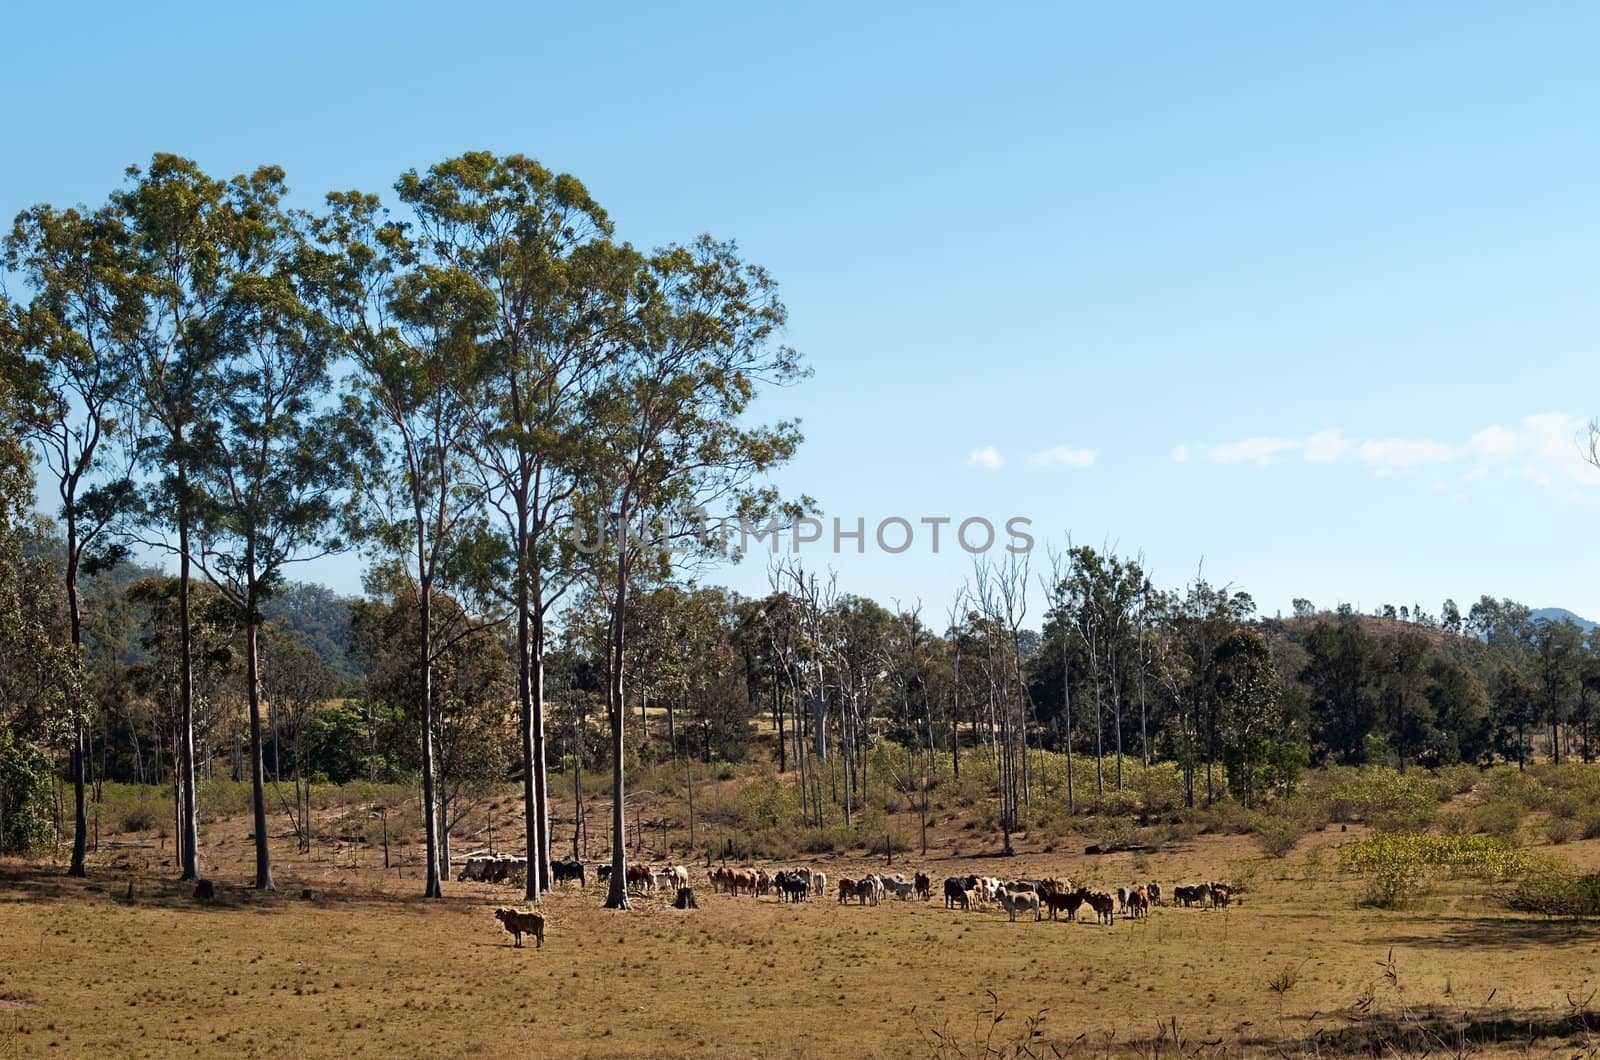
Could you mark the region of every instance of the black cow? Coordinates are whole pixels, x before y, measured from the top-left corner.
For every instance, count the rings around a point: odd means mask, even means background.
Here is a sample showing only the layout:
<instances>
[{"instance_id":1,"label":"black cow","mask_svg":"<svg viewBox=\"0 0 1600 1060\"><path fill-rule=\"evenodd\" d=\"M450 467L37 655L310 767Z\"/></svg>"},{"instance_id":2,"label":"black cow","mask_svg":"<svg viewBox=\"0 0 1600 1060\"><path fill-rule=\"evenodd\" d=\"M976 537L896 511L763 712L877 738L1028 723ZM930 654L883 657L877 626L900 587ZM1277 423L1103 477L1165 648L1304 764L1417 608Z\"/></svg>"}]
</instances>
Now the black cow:
<instances>
[{"instance_id":1,"label":"black cow","mask_svg":"<svg viewBox=\"0 0 1600 1060\"><path fill-rule=\"evenodd\" d=\"M810 873L803 870L787 870L777 873L772 879L777 887L781 901L799 902L808 898L810 887Z\"/></svg>"},{"instance_id":2,"label":"black cow","mask_svg":"<svg viewBox=\"0 0 1600 1060\"><path fill-rule=\"evenodd\" d=\"M945 905L947 909L958 907L967 908L967 902L966 893L970 886L966 878L947 877L944 882L944 895Z\"/></svg>"},{"instance_id":3,"label":"black cow","mask_svg":"<svg viewBox=\"0 0 1600 1060\"><path fill-rule=\"evenodd\" d=\"M553 880L558 883L576 879L582 887L586 885L586 870L582 861L575 858L567 858L551 862L551 872Z\"/></svg>"}]
</instances>

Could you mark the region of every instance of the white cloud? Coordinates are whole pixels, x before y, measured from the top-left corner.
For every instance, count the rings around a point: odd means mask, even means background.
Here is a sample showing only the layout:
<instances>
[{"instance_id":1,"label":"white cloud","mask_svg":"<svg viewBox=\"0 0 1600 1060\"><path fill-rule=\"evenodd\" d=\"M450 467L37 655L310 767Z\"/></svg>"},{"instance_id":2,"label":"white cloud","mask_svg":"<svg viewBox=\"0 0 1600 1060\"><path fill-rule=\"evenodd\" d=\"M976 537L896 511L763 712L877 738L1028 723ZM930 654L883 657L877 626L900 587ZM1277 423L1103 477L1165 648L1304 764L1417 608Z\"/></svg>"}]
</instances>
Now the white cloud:
<instances>
[{"instance_id":1,"label":"white cloud","mask_svg":"<svg viewBox=\"0 0 1600 1060\"><path fill-rule=\"evenodd\" d=\"M1207 458L1216 463L1252 463L1262 466L1271 462L1277 457L1300 448L1301 443L1293 440L1262 437L1255 437L1212 447Z\"/></svg>"},{"instance_id":2,"label":"white cloud","mask_svg":"<svg viewBox=\"0 0 1600 1060\"><path fill-rule=\"evenodd\" d=\"M1381 467L1404 467L1427 463L1449 462L1454 455L1450 446L1442 442L1424 439L1382 439L1363 442L1359 450L1359 460L1369 465Z\"/></svg>"},{"instance_id":3,"label":"white cloud","mask_svg":"<svg viewBox=\"0 0 1600 1060\"><path fill-rule=\"evenodd\" d=\"M1353 449L1356 442L1334 427L1312 434L1305 442L1305 459L1310 462L1325 463L1337 461Z\"/></svg>"},{"instance_id":4,"label":"white cloud","mask_svg":"<svg viewBox=\"0 0 1600 1060\"><path fill-rule=\"evenodd\" d=\"M1517 426L1492 425L1472 435L1467 447L1480 461L1472 474L1487 478L1491 472L1518 477L1546 486L1557 480L1581 483L1600 483L1600 471L1587 461L1588 422L1563 413L1544 413L1527 416Z\"/></svg>"},{"instance_id":5,"label":"white cloud","mask_svg":"<svg viewBox=\"0 0 1600 1060\"><path fill-rule=\"evenodd\" d=\"M1092 465L1098 457L1094 449L1057 446L1032 455L1031 461L1037 465L1086 467Z\"/></svg>"},{"instance_id":6,"label":"white cloud","mask_svg":"<svg viewBox=\"0 0 1600 1060\"><path fill-rule=\"evenodd\" d=\"M1473 434L1468 442L1468 449L1475 454L1491 460L1502 460L1512 456L1522 447L1522 440L1516 432L1497 425L1493 425Z\"/></svg>"},{"instance_id":7,"label":"white cloud","mask_svg":"<svg viewBox=\"0 0 1600 1060\"><path fill-rule=\"evenodd\" d=\"M1332 464L1351 458L1381 474L1401 469L1458 462L1462 464L1461 480L1519 479L1539 484L1600 485L1600 471L1589 460L1589 422L1563 413L1544 413L1527 416L1513 425L1492 424L1469 434L1462 442L1423 438L1355 438L1336 428L1326 428L1301 439L1258 436L1204 448L1182 443L1169 451L1172 462L1191 463L1200 452L1211 462L1268 465L1292 453L1309 463Z\"/></svg>"},{"instance_id":8,"label":"white cloud","mask_svg":"<svg viewBox=\"0 0 1600 1060\"><path fill-rule=\"evenodd\" d=\"M998 450L992 445L972 451L966 462L970 466L976 466L991 470L998 469L1003 466L1003 460Z\"/></svg>"}]
</instances>

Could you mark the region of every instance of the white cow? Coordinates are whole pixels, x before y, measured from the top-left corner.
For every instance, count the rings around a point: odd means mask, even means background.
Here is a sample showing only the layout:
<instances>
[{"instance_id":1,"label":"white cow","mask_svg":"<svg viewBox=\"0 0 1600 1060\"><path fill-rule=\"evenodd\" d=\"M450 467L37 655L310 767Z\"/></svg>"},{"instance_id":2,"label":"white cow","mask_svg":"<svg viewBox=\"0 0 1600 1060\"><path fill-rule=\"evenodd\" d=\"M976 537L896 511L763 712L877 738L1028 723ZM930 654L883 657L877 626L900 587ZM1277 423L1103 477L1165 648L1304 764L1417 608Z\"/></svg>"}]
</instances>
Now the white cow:
<instances>
[{"instance_id":1,"label":"white cow","mask_svg":"<svg viewBox=\"0 0 1600 1060\"><path fill-rule=\"evenodd\" d=\"M1026 911L1030 909L1034 912L1036 922L1041 919L1037 892L1030 890L1022 890L1014 891L1008 888L1001 888L997 895L999 902L1009 915L1010 922L1016 922L1018 910Z\"/></svg>"}]
</instances>

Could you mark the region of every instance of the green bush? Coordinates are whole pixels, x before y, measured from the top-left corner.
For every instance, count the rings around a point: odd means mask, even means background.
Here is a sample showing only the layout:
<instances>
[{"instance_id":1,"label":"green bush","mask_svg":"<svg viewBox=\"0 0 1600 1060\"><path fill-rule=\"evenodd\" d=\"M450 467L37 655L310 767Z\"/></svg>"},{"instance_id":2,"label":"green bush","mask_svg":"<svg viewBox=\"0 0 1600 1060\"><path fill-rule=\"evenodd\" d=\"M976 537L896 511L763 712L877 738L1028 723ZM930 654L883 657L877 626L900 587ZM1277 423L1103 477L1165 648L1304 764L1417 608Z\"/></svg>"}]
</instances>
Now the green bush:
<instances>
[{"instance_id":1,"label":"green bush","mask_svg":"<svg viewBox=\"0 0 1600 1060\"><path fill-rule=\"evenodd\" d=\"M1514 800L1506 799L1501 801L1486 802L1474 808L1471 812L1474 832L1511 841L1518 836L1524 812L1523 806Z\"/></svg>"},{"instance_id":2,"label":"green bush","mask_svg":"<svg viewBox=\"0 0 1600 1060\"><path fill-rule=\"evenodd\" d=\"M1579 838L1582 832L1582 826L1575 820L1565 817L1552 817L1545 823L1545 832L1546 836L1552 844L1563 844Z\"/></svg>"},{"instance_id":3,"label":"green bush","mask_svg":"<svg viewBox=\"0 0 1600 1060\"><path fill-rule=\"evenodd\" d=\"M1520 878L1543 867L1548 863L1522 853L1503 838L1481 835L1448 836L1429 833L1377 835L1340 847L1341 869L1364 877L1367 887L1363 901L1388 909L1425 893L1435 875L1465 876L1502 882Z\"/></svg>"},{"instance_id":4,"label":"green bush","mask_svg":"<svg viewBox=\"0 0 1600 1060\"><path fill-rule=\"evenodd\" d=\"M37 853L50 845L54 835L51 819L51 796L53 785L53 774L49 757L38 747L15 739L8 730L0 727L0 853L22 855Z\"/></svg>"},{"instance_id":5,"label":"green bush","mask_svg":"<svg viewBox=\"0 0 1600 1060\"><path fill-rule=\"evenodd\" d=\"M1527 876L1521 880L1505 900L1513 910L1573 918L1600 916L1600 874L1573 875L1555 872Z\"/></svg>"},{"instance_id":6,"label":"green bush","mask_svg":"<svg viewBox=\"0 0 1600 1060\"><path fill-rule=\"evenodd\" d=\"M1303 837L1316 829L1317 824L1306 817L1283 813L1274 813L1269 811L1260 815L1255 828L1255 835L1264 854L1269 857L1280 858L1289 854Z\"/></svg>"}]
</instances>

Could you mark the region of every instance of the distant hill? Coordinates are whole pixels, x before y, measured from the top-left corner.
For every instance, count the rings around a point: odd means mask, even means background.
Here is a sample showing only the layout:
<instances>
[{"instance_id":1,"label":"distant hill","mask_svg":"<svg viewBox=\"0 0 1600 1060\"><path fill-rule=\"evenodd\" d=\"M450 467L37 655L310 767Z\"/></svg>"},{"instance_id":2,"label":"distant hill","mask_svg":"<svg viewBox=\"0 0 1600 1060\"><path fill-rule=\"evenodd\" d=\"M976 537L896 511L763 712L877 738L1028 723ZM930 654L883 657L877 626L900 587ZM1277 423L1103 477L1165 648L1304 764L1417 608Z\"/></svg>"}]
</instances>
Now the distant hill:
<instances>
[{"instance_id":1,"label":"distant hill","mask_svg":"<svg viewBox=\"0 0 1600 1060\"><path fill-rule=\"evenodd\" d=\"M1530 616L1534 621L1543 620L1554 622L1571 621L1586 632L1593 630L1598 624L1563 608L1549 607L1531 610Z\"/></svg>"}]
</instances>

